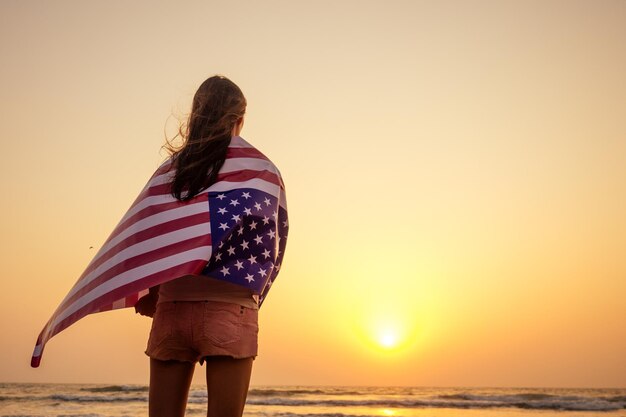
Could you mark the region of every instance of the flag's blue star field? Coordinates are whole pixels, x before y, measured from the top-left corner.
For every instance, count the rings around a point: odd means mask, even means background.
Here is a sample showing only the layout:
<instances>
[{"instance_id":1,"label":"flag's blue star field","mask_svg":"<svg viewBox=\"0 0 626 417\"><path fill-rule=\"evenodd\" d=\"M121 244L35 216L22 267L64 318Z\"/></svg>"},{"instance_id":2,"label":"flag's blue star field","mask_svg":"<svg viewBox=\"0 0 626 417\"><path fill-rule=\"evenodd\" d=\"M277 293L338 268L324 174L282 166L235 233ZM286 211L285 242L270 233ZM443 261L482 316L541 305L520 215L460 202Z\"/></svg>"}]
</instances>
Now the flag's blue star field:
<instances>
[{"instance_id":1,"label":"flag's blue star field","mask_svg":"<svg viewBox=\"0 0 626 417\"><path fill-rule=\"evenodd\" d=\"M202 274L251 288L254 292L261 295L260 302L262 302L281 266L287 239L288 223L286 210L280 207L276 197L259 190L243 188L225 192L209 192L209 200L212 246L212 256Z\"/></svg>"}]
</instances>

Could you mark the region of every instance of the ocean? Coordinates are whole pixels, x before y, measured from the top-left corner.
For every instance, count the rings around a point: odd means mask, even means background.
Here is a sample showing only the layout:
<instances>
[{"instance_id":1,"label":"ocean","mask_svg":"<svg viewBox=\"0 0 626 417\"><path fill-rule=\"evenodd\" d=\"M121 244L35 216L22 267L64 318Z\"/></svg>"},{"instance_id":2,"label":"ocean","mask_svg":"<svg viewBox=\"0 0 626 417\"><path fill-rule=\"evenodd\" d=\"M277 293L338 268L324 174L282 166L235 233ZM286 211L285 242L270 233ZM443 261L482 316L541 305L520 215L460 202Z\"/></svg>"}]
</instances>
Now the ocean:
<instances>
[{"instance_id":1,"label":"ocean","mask_svg":"<svg viewBox=\"0 0 626 417\"><path fill-rule=\"evenodd\" d=\"M254 386L250 388L244 413L245 417L366 417L370 416L383 417L395 416L442 417L462 416L475 417L544 417L549 416L572 417L626 417L626 389L565 389L543 388L457 388L401 387L338 387L316 386ZM23 417L146 417L148 413L148 387L139 385L7 383L0 383L0 416ZM187 408L187 416L206 415L206 393L203 385L192 385Z\"/></svg>"}]
</instances>

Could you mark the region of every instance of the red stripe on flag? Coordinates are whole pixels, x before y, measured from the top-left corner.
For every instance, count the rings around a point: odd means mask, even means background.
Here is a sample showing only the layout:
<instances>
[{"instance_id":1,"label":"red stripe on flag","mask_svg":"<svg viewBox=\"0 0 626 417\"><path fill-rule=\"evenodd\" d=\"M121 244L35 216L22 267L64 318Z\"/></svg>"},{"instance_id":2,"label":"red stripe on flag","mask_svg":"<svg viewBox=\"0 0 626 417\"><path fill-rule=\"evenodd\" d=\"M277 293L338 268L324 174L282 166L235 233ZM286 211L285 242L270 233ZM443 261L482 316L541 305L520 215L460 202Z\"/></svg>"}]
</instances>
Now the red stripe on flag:
<instances>
[{"instance_id":1,"label":"red stripe on flag","mask_svg":"<svg viewBox=\"0 0 626 417\"><path fill-rule=\"evenodd\" d=\"M229 147L227 151L226 158L254 158L266 160L270 161L264 154L257 150L253 148L237 148Z\"/></svg>"},{"instance_id":2,"label":"red stripe on flag","mask_svg":"<svg viewBox=\"0 0 626 417\"><path fill-rule=\"evenodd\" d=\"M242 182L253 179L261 179L279 186L281 185L279 178L276 174L266 170L261 171L249 170L241 170L239 171L235 171L218 175L218 181L235 182Z\"/></svg>"},{"instance_id":3,"label":"red stripe on flag","mask_svg":"<svg viewBox=\"0 0 626 417\"><path fill-rule=\"evenodd\" d=\"M38 356L33 356L31 359L31 367L35 368L39 367L41 360L41 354ZM43 353L43 349L42 352L40 353Z\"/></svg>"},{"instance_id":4,"label":"red stripe on flag","mask_svg":"<svg viewBox=\"0 0 626 417\"><path fill-rule=\"evenodd\" d=\"M153 175L153 177L161 175L169 171L171 164L172 166L172 161L173 160L169 159L165 161L164 161L162 166L157 169Z\"/></svg>"}]
</instances>

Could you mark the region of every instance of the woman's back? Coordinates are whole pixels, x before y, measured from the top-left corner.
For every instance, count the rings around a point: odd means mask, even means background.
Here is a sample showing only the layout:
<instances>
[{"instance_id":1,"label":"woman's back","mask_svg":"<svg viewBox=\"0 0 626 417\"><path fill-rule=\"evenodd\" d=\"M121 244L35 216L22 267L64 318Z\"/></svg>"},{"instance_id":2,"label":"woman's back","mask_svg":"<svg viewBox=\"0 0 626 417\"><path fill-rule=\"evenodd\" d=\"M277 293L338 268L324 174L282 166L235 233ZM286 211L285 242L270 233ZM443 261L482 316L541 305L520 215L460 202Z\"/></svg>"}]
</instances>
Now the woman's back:
<instances>
[{"instance_id":1,"label":"woman's back","mask_svg":"<svg viewBox=\"0 0 626 417\"><path fill-rule=\"evenodd\" d=\"M159 303L169 301L202 301L206 300L227 302L242 305L249 308L258 309L258 295L254 294L251 289L242 286L219 280L203 275L186 275L179 278L160 284L158 301Z\"/></svg>"}]
</instances>

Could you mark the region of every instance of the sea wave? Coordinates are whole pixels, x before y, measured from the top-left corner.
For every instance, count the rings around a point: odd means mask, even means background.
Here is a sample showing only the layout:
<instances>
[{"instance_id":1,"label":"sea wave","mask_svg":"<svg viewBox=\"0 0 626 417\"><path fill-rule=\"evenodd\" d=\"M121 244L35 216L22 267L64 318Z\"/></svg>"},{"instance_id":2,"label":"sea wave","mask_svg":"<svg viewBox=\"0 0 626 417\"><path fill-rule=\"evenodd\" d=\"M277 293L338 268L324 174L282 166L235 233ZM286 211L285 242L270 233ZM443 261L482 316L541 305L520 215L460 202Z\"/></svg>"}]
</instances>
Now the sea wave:
<instances>
[{"instance_id":1,"label":"sea wave","mask_svg":"<svg viewBox=\"0 0 626 417\"><path fill-rule=\"evenodd\" d=\"M593 397L577 395L560 395L544 393L528 392L523 393L496 395L483 395L466 393L442 395L435 397L435 399L441 399L445 402L459 400L465 405L478 404L488 406L492 403L494 407L503 407L512 406L517 408L536 409L564 410L571 411L608 411L626 408L626 396L601 396Z\"/></svg>"},{"instance_id":2,"label":"sea wave","mask_svg":"<svg viewBox=\"0 0 626 417\"><path fill-rule=\"evenodd\" d=\"M134 396L130 395L118 396L109 395L103 396L76 395L68 394L53 394L55 395L50 395L46 398L48 399L60 401L85 402L131 402L135 401L146 402L148 399L147 395L141 396Z\"/></svg>"},{"instance_id":3,"label":"sea wave","mask_svg":"<svg viewBox=\"0 0 626 417\"><path fill-rule=\"evenodd\" d=\"M109 385L111 386L97 387L87 387L79 389L82 391L97 393L106 392L147 392L150 387L146 386L122 385Z\"/></svg>"},{"instance_id":4,"label":"sea wave","mask_svg":"<svg viewBox=\"0 0 626 417\"><path fill-rule=\"evenodd\" d=\"M626 408L626 402L609 400L600 398L588 398L556 397L551 399L533 400L524 400L515 396L508 396L514 398L505 398L506 396L484 396L489 398L460 399L456 400L448 399L385 399L387 398L358 400L308 399L270 398L259 399L255 398L248 398L247 404L270 406L319 406L342 407L369 406L388 408L458 408L462 409L471 408L515 408L545 410L582 411L612 411ZM498 399L492 397L499 397Z\"/></svg>"},{"instance_id":5,"label":"sea wave","mask_svg":"<svg viewBox=\"0 0 626 417\"><path fill-rule=\"evenodd\" d=\"M39 400L43 397L36 396L24 395L8 395L6 396L0 396L0 401L26 401L35 400Z\"/></svg>"},{"instance_id":6,"label":"sea wave","mask_svg":"<svg viewBox=\"0 0 626 417\"><path fill-rule=\"evenodd\" d=\"M4 415L0 416L1 417L45 417L47 416L39 415L23 415L21 414L17 415L11 414L13 415Z\"/></svg>"},{"instance_id":7,"label":"sea wave","mask_svg":"<svg viewBox=\"0 0 626 417\"><path fill-rule=\"evenodd\" d=\"M614 396L610 397L605 397L604 399L608 401L617 402L622 402L626 403L626 396Z\"/></svg>"},{"instance_id":8,"label":"sea wave","mask_svg":"<svg viewBox=\"0 0 626 417\"><path fill-rule=\"evenodd\" d=\"M47 417L37 414L4 414L0 417Z\"/></svg>"},{"instance_id":9,"label":"sea wave","mask_svg":"<svg viewBox=\"0 0 626 417\"><path fill-rule=\"evenodd\" d=\"M303 414L293 413L273 413L269 414L265 414L265 416L270 417L330 417L380 417L380 414L356 414L334 413L321 413L317 414L307 413Z\"/></svg>"},{"instance_id":10,"label":"sea wave","mask_svg":"<svg viewBox=\"0 0 626 417\"><path fill-rule=\"evenodd\" d=\"M106 395L107 396L64 394L53 394L51 395L45 395L41 396L31 395L6 396L0 397L0 401L28 402L33 401L41 401L50 400L64 402L76 402L80 403L87 402L114 402L112 403L121 402L148 402L148 395L143 396L133 395L116 396Z\"/></svg>"},{"instance_id":11,"label":"sea wave","mask_svg":"<svg viewBox=\"0 0 626 417\"><path fill-rule=\"evenodd\" d=\"M107 416L100 414L93 413L88 413L90 414L62 414L55 416L58 417L107 417Z\"/></svg>"},{"instance_id":12,"label":"sea wave","mask_svg":"<svg viewBox=\"0 0 626 417\"><path fill-rule=\"evenodd\" d=\"M102 414L98 414L91 413L87 414L57 414L57 416L55 417L106 417L106 416ZM6 414L1 416L0 417L47 417L39 414Z\"/></svg>"},{"instance_id":13,"label":"sea wave","mask_svg":"<svg viewBox=\"0 0 626 417\"><path fill-rule=\"evenodd\" d=\"M291 389L257 388L249 389L248 395L255 396L285 396L308 395L361 395L364 393L357 391L344 390L314 389Z\"/></svg>"}]
</instances>

